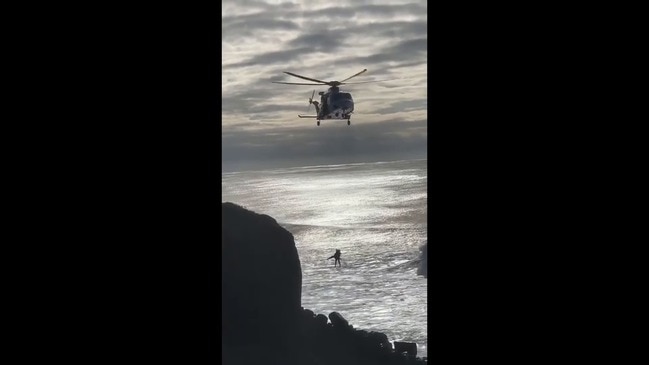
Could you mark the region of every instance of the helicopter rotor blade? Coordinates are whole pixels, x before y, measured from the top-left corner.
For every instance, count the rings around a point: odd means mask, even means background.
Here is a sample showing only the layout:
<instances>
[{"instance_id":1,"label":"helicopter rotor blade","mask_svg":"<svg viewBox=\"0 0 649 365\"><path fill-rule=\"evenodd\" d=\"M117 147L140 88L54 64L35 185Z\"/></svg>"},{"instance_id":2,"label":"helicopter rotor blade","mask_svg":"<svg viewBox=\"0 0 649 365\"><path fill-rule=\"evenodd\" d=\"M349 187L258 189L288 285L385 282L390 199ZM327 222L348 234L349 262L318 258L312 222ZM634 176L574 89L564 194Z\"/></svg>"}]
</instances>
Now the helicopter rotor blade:
<instances>
[{"instance_id":1,"label":"helicopter rotor blade","mask_svg":"<svg viewBox=\"0 0 649 365\"><path fill-rule=\"evenodd\" d=\"M309 85L314 86L312 85L318 86L322 86L322 84L306 83L298 83L282 82L278 82L272 81L272 83L281 84L298 85Z\"/></svg>"},{"instance_id":2,"label":"helicopter rotor blade","mask_svg":"<svg viewBox=\"0 0 649 365\"><path fill-rule=\"evenodd\" d=\"M392 81L396 80L397 79L394 79L390 80L379 80L367 81L357 82L341 83L346 85L349 84L361 84L377 82Z\"/></svg>"},{"instance_id":3,"label":"helicopter rotor blade","mask_svg":"<svg viewBox=\"0 0 649 365\"><path fill-rule=\"evenodd\" d=\"M363 73L367 71L367 69L365 69L361 71L356 74L353 75L339 82L342 83L346 81Z\"/></svg>"},{"instance_id":4,"label":"helicopter rotor blade","mask_svg":"<svg viewBox=\"0 0 649 365\"><path fill-rule=\"evenodd\" d=\"M307 80L324 84L328 84L328 82L316 79L303 76L299 75L289 72L283 72L289 75Z\"/></svg>"}]
</instances>

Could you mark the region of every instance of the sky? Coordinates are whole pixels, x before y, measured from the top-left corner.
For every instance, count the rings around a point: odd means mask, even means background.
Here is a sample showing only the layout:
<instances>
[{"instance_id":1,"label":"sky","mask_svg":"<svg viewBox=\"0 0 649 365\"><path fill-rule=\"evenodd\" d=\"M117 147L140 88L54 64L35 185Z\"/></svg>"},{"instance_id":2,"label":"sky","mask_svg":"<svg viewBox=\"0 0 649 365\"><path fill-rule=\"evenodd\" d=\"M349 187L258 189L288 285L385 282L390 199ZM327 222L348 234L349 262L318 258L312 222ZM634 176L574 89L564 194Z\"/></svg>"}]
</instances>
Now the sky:
<instances>
[{"instance_id":1,"label":"sky","mask_svg":"<svg viewBox=\"0 0 649 365\"><path fill-rule=\"evenodd\" d=\"M222 166L223 171L360 162L387 161L427 157L427 2L419 0L335 0L329 1L223 0L222 11ZM314 114L313 105L309 109L308 99L314 91L326 91L328 87L273 84L272 81L291 82L310 82L282 73L286 71L325 81L342 80L363 70L369 70L349 82L382 80L375 83L341 85L341 91L351 93L355 103L350 126L344 121L323 121L317 127L314 119L299 119L298 114Z\"/></svg>"}]
</instances>

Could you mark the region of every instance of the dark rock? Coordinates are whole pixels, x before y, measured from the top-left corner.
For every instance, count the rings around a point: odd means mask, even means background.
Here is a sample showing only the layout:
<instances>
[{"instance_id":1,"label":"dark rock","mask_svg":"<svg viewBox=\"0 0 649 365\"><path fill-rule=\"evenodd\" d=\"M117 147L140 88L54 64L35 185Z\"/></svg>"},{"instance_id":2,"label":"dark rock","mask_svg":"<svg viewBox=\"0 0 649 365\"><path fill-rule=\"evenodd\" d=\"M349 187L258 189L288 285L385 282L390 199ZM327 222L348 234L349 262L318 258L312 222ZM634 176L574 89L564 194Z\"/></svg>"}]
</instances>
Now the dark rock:
<instances>
[{"instance_id":1,"label":"dark rock","mask_svg":"<svg viewBox=\"0 0 649 365\"><path fill-rule=\"evenodd\" d=\"M318 314L315 318L315 319L319 326L324 327L327 325L328 321L327 317L326 316L322 314Z\"/></svg>"},{"instance_id":2,"label":"dark rock","mask_svg":"<svg viewBox=\"0 0 649 365\"><path fill-rule=\"evenodd\" d=\"M394 344L394 350L396 354L406 353L410 356L415 357L417 353L417 347L416 343L406 342L399 342L395 341Z\"/></svg>"},{"instance_id":3,"label":"dark rock","mask_svg":"<svg viewBox=\"0 0 649 365\"><path fill-rule=\"evenodd\" d=\"M303 312L303 316L308 319L312 319L316 317L315 316L314 312L308 309L304 309Z\"/></svg>"},{"instance_id":4,"label":"dark rock","mask_svg":"<svg viewBox=\"0 0 649 365\"><path fill-rule=\"evenodd\" d=\"M388 342L388 340L387 335L386 335L383 333L371 331L369 334L370 338L372 338L375 342L379 343L383 343Z\"/></svg>"},{"instance_id":5,"label":"dark rock","mask_svg":"<svg viewBox=\"0 0 649 365\"><path fill-rule=\"evenodd\" d=\"M339 329L347 329L349 326L348 321L337 312L333 312L329 314L329 318L334 328Z\"/></svg>"},{"instance_id":6,"label":"dark rock","mask_svg":"<svg viewBox=\"0 0 649 365\"><path fill-rule=\"evenodd\" d=\"M249 346L260 343L271 346L281 342L286 342L295 335L301 312L301 284L302 278L300 262L292 234L284 229L271 217L253 212L232 203L222 203L222 336L224 344Z\"/></svg>"},{"instance_id":7,"label":"dark rock","mask_svg":"<svg viewBox=\"0 0 649 365\"><path fill-rule=\"evenodd\" d=\"M420 251L421 249L421 257L417 271L417 274L423 276L427 278L427 259L428 255L427 250L427 241L426 244L422 246L421 245Z\"/></svg>"},{"instance_id":8,"label":"dark rock","mask_svg":"<svg viewBox=\"0 0 649 365\"><path fill-rule=\"evenodd\" d=\"M388 339L387 335L383 333L377 332L373 332L373 331L369 333L369 337L375 346L376 346L380 349L385 350L384 352L387 352L392 351L392 344Z\"/></svg>"}]
</instances>

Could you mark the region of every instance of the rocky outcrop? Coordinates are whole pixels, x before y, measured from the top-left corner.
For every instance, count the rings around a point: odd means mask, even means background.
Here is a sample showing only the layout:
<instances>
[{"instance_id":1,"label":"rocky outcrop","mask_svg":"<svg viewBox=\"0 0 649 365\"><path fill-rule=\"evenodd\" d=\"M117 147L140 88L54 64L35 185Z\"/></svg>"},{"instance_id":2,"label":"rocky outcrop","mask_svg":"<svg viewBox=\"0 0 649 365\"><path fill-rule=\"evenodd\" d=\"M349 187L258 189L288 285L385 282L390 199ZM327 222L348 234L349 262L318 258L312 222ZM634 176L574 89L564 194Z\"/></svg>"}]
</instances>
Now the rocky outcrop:
<instances>
[{"instance_id":1,"label":"rocky outcrop","mask_svg":"<svg viewBox=\"0 0 649 365\"><path fill-rule=\"evenodd\" d=\"M301 307L301 267L293 236L269 216L255 213L233 203L222 203L222 363L228 365L243 364L322 365L358 365L427 364L425 360L414 357L411 344L400 344L403 353L396 353L385 334L354 329L340 313L333 312L326 316Z\"/></svg>"},{"instance_id":2,"label":"rocky outcrop","mask_svg":"<svg viewBox=\"0 0 649 365\"><path fill-rule=\"evenodd\" d=\"M301 313L301 293L302 277L300 263L293 236L269 216L255 213L232 203L222 203L222 335L224 344L235 346L244 346L263 344L276 348L291 342L296 331L295 327Z\"/></svg>"},{"instance_id":3,"label":"rocky outcrop","mask_svg":"<svg viewBox=\"0 0 649 365\"><path fill-rule=\"evenodd\" d=\"M427 278L427 259L428 255L427 248L427 241L425 245L424 245L420 248L421 252L421 257L417 271L417 274L423 276Z\"/></svg>"},{"instance_id":4,"label":"rocky outcrop","mask_svg":"<svg viewBox=\"0 0 649 365\"><path fill-rule=\"evenodd\" d=\"M354 329L337 311L329 314L330 323L326 322L326 316L319 314L315 317L312 311L304 309L301 318L300 329L301 333L300 341L296 343L303 351L300 357L301 364L344 365L385 365L408 364L426 364L427 360L416 357L416 344L403 342L399 343L399 351L395 351L384 333Z\"/></svg>"}]
</instances>

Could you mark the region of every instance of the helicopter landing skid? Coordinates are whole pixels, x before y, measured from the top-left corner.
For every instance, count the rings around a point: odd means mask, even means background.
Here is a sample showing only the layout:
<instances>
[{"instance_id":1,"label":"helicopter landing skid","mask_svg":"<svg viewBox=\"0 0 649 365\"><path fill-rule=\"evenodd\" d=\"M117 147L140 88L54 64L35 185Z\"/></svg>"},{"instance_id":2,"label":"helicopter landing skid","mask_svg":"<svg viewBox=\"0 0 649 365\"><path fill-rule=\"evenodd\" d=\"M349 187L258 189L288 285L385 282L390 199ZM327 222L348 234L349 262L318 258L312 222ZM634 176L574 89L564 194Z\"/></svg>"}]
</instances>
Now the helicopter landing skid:
<instances>
[{"instance_id":1,"label":"helicopter landing skid","mask_svg":"<svg viewBox=\"0 0 649 365\"><path fill-rule=\"evenodd\" d=\"M319 120L317 116L299 115L297 116L300 118L313 118L317 119L316 124L318 127L320 124L321 119L320 118ZM345 120L345 118L327 118L327 120ZM347 118L347 125L351 125L350 118Z\"/></svg>"}]
</instances>

